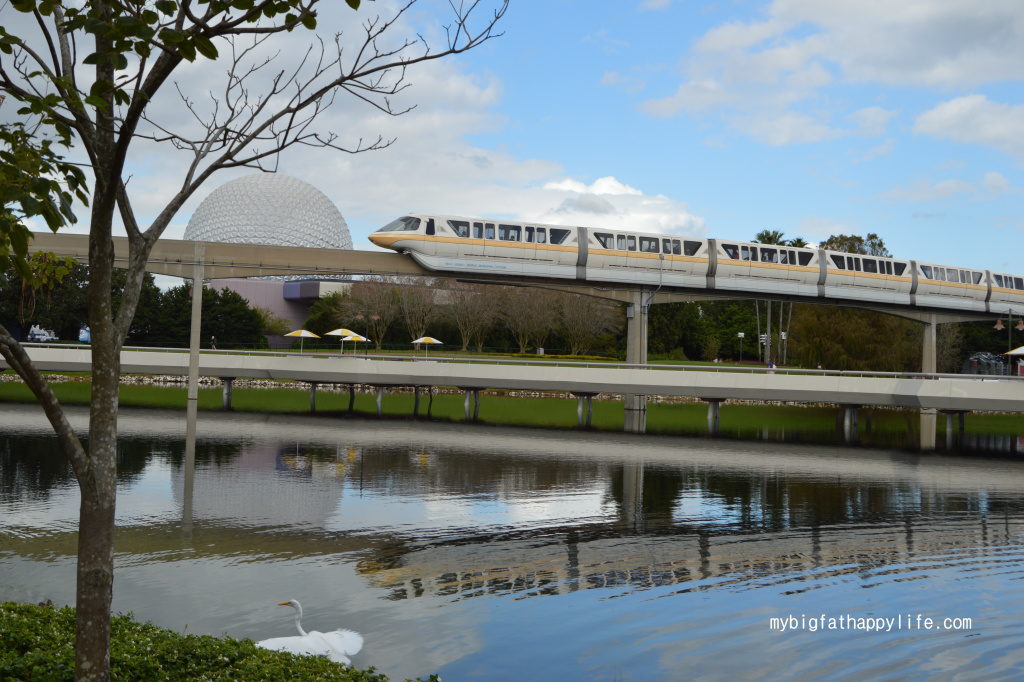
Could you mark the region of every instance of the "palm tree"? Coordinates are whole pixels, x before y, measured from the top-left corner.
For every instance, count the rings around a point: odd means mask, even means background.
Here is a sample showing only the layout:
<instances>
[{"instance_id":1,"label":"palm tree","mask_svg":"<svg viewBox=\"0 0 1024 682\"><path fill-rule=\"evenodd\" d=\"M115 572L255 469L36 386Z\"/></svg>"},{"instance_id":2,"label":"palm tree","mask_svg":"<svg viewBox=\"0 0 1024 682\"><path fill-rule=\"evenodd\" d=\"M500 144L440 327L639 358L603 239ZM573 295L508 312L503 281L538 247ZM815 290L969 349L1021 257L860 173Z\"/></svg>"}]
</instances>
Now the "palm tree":
<instances>
[{"instance_id":1,"label":"palm tree","mask_svg":"<svg viewBox=\"0 0 1024 682\"><path fill-rule=\"evenodd\" d=\"M783 237L783 232L776 230L766 230L761 231L756 234L753 241L756 243L781 245L786 243Z\"/></svg>"}]
</instances>

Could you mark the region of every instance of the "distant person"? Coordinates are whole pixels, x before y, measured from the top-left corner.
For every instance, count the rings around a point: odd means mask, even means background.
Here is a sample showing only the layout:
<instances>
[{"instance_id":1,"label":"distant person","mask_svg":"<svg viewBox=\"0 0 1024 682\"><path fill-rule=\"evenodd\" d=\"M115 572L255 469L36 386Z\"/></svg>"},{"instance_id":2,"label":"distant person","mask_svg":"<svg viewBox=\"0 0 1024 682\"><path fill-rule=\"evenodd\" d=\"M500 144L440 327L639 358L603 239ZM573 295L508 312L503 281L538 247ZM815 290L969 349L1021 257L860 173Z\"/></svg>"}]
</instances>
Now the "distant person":
<instances>
[{"instance_id":1,"label":"distant person","mask_svg":"<svg viewBox=\"0 0 1024 682\"><path fill-rule=\"evenodd\" d=\"M773 361L769 360L767 365L769 374L774 374L774 371L776 367L775 363Z\"/></svg>"}]
</instances>

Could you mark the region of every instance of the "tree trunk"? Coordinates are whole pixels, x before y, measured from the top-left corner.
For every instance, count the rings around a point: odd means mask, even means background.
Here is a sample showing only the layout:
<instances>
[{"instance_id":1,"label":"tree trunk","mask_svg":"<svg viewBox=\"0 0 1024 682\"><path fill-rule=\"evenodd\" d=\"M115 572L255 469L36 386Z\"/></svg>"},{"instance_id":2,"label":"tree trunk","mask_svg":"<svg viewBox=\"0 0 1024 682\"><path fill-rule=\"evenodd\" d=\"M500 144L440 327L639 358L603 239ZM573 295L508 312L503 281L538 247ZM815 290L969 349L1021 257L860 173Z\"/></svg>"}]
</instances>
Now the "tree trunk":
<instances>
[{"instance_id":1,"label":"tree trunk","mask_svg":"<svg viewBox=\"0 0 1024 682\"><path fill-rule=\"evenodd\" d=\"M112 596L113 572L113 534L115 507L113 494L95 493L92 486L82 486L78 549L76 604L77 610L76 681L103 681L108 679L109 665L110 623L109 615ZM99 489L108 487L102 484Z\"/></svg>"}]
</instances>

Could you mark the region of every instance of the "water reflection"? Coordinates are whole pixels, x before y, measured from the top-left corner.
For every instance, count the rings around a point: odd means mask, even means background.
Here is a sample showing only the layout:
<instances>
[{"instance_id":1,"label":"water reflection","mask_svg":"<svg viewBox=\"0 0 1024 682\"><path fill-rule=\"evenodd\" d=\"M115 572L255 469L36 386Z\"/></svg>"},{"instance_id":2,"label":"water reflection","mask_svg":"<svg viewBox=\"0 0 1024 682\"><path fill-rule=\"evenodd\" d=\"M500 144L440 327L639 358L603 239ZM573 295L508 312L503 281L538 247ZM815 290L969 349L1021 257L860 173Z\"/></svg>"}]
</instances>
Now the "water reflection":
<instances>
[{"instance_id":1,"label":"water reflection","mask_svg":"<svg viewBox=\"0 0 1024 682\"><path fill-rule=\"evenodd\" d=\"M887 451L553 432L313 418L206 415L191 425L178 414L125 410L120 420L117 607L171 627L260 638L268 635L266 606L293 596L311 604L310 618L352 624L367 635L367 650L354 661L402 677L437 671L463 678L503 668L518 677L669 677L703 659L735 675L752 673L732 660L739 653L756 652L758 674L834 671L884 674L919 674L956 669L923 663L948 636L893 641L866 657L863 640L830 640L831 657L820 659L820 640L794 635L782 645L767 631L766 617L784 611L933 612L982 618L988 628L958 650L979 671L998 672L990 657L1006 638L1024 634L1012 614L1021 603L1024 568L1024 468L1016 460ZM57 598L73 561L77 496L69 469L34 413L17 407L0 415L0 537L0 598ZM509 636L532 654L510 662Z\"/></svg>"}]
</instances>

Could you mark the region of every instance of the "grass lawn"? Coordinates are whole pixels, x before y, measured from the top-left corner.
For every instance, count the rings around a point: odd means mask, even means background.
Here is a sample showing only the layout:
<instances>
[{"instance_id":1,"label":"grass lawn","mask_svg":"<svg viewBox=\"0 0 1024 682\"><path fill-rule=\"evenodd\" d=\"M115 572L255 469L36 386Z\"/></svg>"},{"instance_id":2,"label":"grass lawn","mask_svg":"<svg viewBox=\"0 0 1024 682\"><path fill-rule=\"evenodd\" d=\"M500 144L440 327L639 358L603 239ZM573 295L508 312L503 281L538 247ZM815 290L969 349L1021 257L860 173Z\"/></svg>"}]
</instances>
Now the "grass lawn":
<instances>
[{"instance_id":1,"label":"grass lawn","mask_svg":"<svg viewBox=\"0 0 1024 682\"><path fill-rule=\"evenodd\" d=\"M744 438L823 439L831 442L841 430L841 408L827 406L758 405L723 403L720 415L720 427L723 434ZM577 401L571 398L506 396L483 392L481 396L480 421L488 424L560 428L575 428L577 424ZM235 412L305 413L309 411L309 391L304 385L297 384L295 388L234 388L232 401ZM650 400L648 404L647 429L649 433L701 435L707 432L707 406L703 403L663 403ZM140 386L125 385L120 388L120 403L125 406L182 409L186 404L186 389L182 387ZM861 411L859 421L861 434L896 435L912 431L919 421L914 411L865 408ZM968 433L1013 434L1024 432L1024 416L982 413L967 414L965 425ZM617 401L594 401L592 426L598 430L621 431L624 423L622 402ZM434 419L455 422L465 420L463 395L434 395L430 416ZM66 382L52 384L58 399L65 404L88 405L91 385L85 382ZM385 393L382 405L384 417L407 417L412 415L414 400L412 393ZM321 387L316 396L316 411L323 413L342 413L348 411L348 391L330 392ZM0 383L0 402L35 402L26 385L17 382ZM199 410L222 410L222 392L219 387L199 389ZM354 413L365 416L376 414L375 394L356 393ZM420 415L426 415L428 400L426 392L421 390ZM944 433L946 420L940 414L936 431Z\"/></svg>"}]
</instances>

